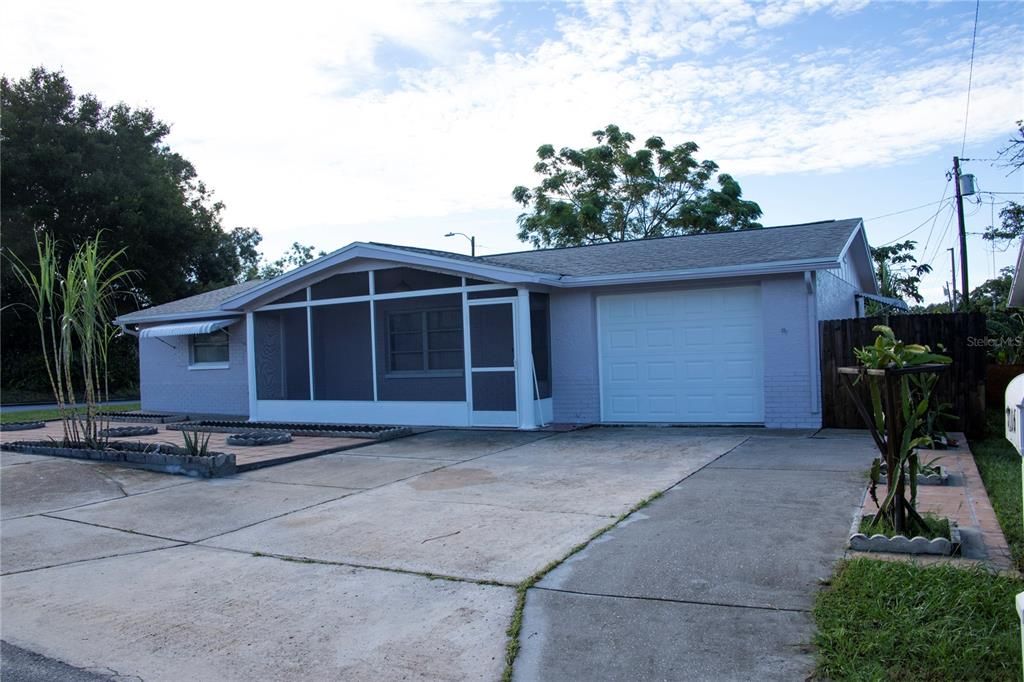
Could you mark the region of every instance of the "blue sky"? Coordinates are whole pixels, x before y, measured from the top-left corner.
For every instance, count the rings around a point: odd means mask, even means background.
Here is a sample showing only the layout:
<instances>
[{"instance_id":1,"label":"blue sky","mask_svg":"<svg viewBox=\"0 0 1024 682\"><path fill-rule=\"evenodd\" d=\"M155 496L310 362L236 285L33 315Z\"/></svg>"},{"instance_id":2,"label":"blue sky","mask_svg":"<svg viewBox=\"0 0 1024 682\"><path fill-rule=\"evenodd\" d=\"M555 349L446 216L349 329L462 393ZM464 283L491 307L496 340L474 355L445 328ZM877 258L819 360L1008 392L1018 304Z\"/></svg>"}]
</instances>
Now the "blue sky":
<instances>
[{"instance_id":1,"label":"blue sky","mask_svg":"<svg viewBox=\"0 0 1024 682\"><path fill-rule=\"evenodd\" d=\"M354 240L377 240L463 250L466 242L442 237L451 230L476 234L481 253L518 249L512 186L531 183L534 151L540 144L588 145L591 131L613 122L643 138L658 134L671 144L693 140L763 206L765 225L862 216L872 243L883 244L908 232L937 271L924 282L929 300L941 299L954 233L947 225L951 209L940 201L953 155L961 152L975 4L971 2L913 3L842 0L609 3L348 3L326 8L323 3L247 4L244 13L229 3L176 2L173 12L146 2L87 3L45 1L4 5L0 72L18 78L34 65L63 68L78 90L95 92L102 100L151 107L172 126L171 145L195 163L200 175L226 205L225 226L258 226L272 258L296 239L329 250ZM1014 122L1024 116L1024 3L981 3L964 157L990 160L1014 132ZM1013 175L987 160L964 164L986 192L1024 192L1024 171ZM992 253L978 235L969 236L972 287L1012 260L1011 252ZM1010 194L984 194L968 207L968 231L980 233ZM929 203L916 211L878 217Z\"/></svg>"}]
</instances>

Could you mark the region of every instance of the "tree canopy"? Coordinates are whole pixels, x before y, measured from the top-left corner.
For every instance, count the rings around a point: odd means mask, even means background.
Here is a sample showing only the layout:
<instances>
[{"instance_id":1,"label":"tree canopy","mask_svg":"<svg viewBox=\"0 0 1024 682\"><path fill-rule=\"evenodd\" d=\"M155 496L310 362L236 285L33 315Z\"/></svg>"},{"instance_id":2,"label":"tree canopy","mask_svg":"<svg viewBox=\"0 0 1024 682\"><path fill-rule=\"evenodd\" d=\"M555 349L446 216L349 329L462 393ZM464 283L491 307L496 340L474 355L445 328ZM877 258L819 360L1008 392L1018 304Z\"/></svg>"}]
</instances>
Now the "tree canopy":
<instances>
[{"instance_id":1,"label":"tree canopy","mask_svg":"<svg viewBox=\"0 0 1024 682\"><path fill-rule=\"evenodd\" d=\"M1011 242L1024 236L1024 205L1018 202L1010 201L1000 211L1000 225L994 225L987 227L983 235L983 239L995 242ZM1011 168L1011 174L1020 170L1024 165L1024 121L1018 120L1016 124L1017 134L1009 140L1007 145L998 151L998 156L1003 166Z\"/></svg>"},{"instance_id":2,"label":"tree canopy","mask_svg":"<svg viewBox=\"0 0 1024 682\"><path fill-rule=\"evenodd\" d=\"M518 217L519 240L531 242L535 247L568 246L762 227L756 220L763 214L757 203L743 199L739 183L710 160L697 161L698 144L690 141L670 148L661 137L649 137L639 149L633 150L634 135L613 124L592 133L597 142L596 146L578 149L566 147L556 152L554 145L546 144L537 149L538 160L533 169L542 179L535 187L516 186L512 193L514 200L528 210Z\"/></svg>"},{"instance_id":3,"label":"tree canopy","mask_svg":"<svg viewBox=\"0 0 1024 682\"><path fill-rule=\"evenodd\" d=\"M46 380L36 360L24 306L30 296L10 265L15 258L31 266L37 261L36 238L45 234L59 242L65 262L77 248L103 231L104 242L124 251L119 264L134 272L128 297L119 298L121 306L153 305L275 272L264 268L258 247L263 237L256 228L242 227L226 232L221 225L222 204L215 200L192 164L168 146L169 126L148 109L134 109L123 103L105 107L93 94L77 95L63 73L36 68L23 80L0 79L0 142L3 148L3 180L0 184L0 219L3 225L3 258L0 262L3 314L3 388L31 387ZM132 382L137 368L132 343L113 350L119 373L111 378L116 387ZM270 265L282 269L298 262L292 252Z\"/></svg>"},{"instance_id":4,"label":"tree canopy","mask_svg":"<svg viewBox=\"0 0 1024 682\"><path fill-rule=\"evenodd\" d=\"M920 286L922 276L931 272L932 268L927 264L919 264L914 254L916 243L913 239L888 245L872 248L872 254L882 295L918 303L923 301Z\"/></svg>"}]
</instances>

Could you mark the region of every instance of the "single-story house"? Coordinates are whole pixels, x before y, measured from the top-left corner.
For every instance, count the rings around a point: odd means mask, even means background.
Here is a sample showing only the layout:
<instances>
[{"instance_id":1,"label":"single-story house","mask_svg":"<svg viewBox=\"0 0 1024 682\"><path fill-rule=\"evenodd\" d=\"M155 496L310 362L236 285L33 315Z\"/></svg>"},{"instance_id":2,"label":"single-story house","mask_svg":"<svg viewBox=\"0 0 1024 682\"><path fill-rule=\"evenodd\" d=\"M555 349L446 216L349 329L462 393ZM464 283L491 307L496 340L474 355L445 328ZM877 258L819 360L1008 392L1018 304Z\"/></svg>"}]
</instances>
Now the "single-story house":
<instances>
[{"instance_id":1,"label":"single-story house","mask_svg":"<svg viewBox=\"0 0 1024 682\"><path fill-rule=\"evenodd\" d=\"M254 421L272 421L534 428L547 423L755 424L770 427L818 427L821 420L818 322L861 315L865 298L880 299L862 219L847 219L742 231L546 249L474 257L423 248L356 242L269 281L251 281L123 315L115 322L140 338L142 410L247 416Z\"/></svg>"}]
</instances>

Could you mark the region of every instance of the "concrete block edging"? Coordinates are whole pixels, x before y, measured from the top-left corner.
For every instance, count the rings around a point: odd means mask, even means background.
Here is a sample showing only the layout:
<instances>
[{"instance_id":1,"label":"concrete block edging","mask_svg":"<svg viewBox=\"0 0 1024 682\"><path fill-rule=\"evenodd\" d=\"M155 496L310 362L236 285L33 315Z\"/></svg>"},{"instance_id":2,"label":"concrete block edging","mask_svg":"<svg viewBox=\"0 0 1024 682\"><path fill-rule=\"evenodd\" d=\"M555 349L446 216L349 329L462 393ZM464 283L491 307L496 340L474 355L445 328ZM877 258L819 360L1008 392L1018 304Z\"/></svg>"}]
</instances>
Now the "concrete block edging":
<instances>
[{"instance_id":1,"label":"concrete block edging","mask_svg":"<svg viewBox=\"0 0 1024 682\"><path fill-rule=\"evenodd\" d=\"M151 447L96 449L65 447L55 443L36 443L19 441L3 444L3 449L28 454L117 463L123 466L165 473L207 478L231 475L236 472L235 454L227 453L212 453L206 456L193 456L186 454L156 450Z\"/></svg>"},{"instance_id":2,"label":"concrete block edging","mask_svg":"<svg viewBox=\"0 0 1024 682\"><path fill-rule=\"evenodd\" d=\"M849 541L849 548L854 551L867 552L880 552L918 555L922 554L942 556L952 556L959 551L961 544L961 536L959 528L954 521L950 521L950 537L929 539L922 536L917 536L909 538L901 534L890 537L881 534L867 535L858 531L860 518L856 517L854 522Z\"/></svg>"}]
</instances>

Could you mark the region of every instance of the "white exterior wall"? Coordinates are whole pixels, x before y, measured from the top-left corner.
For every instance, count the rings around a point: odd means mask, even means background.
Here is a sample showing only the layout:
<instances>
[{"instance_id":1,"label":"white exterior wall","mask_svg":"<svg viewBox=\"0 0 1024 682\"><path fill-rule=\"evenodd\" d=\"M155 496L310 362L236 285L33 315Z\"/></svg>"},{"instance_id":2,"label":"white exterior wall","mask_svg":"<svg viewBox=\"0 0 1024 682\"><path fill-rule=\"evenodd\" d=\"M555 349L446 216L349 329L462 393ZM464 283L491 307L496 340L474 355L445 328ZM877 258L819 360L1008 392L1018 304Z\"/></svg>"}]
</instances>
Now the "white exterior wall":
<instances>
[{"instance_id":1,"label":"white exterior wall","mask_svg":"<svg viewBox=\"0 0 1024 682\"><path fill-rule=\"evenodd\" d=\"M249 416L246 328L244 318L226 328L230 335L229 348L229 366L224 369L189 369L189 337L139 338L141 410L195 414L219 414L237 416Z\"/></svg>"},{"instance_id":2,"label":"white exterior wall","mask_svg":"<svg viewBox=\"0 0 1024 682\"><path fill-rule=\"evenodd\" d=\"M847 319L857 317L857 309L855 295L863 290L851 259L851 255L847 253L842 262L842 268L834 270L822 270L815 273L816 283L816 299L818 311L818 320Z\"/></svg>"},{"instance_id":3,"label":"white exterior wall","mask_svg":"<svg viewBox=\"0 0 1024 682\"><path fill-rule=\"evenodd\" d=\"M809 291L803 273L756 280L717 280L687 286L717 287L760 282L763 302L765 426L772 428L819 428L821 422L815 309L815 295ZM554 421L562 423L592 423L600 421L600 390L598 376L598 346L596 324L596 296L601 293L622 293L657 290L651 287L611 287L602 289L551 291L551 341L553 384Z\"/></svg>"},{"instance_id":4,"label":"white exterior wall","mask_svg":"<svg viewBox=\"0 0 1024 682\"><path fill-rule=\"evenodd\" d=\"M762 280L764 343L765 426L772 428L819 428L821 424L819 367L820 363L817 347L817 321L814 317L814 299L802 274Z\"/></svg>"},{"instance_id":5,"label":"white exterior wall","mask_svg":"<svg viewBox=\"0 0 1024 682\"><path fill-rule=\"evenodd\" d=\"M600 421L600 399L597 331L595 298L592 290L558 290L550 292L551 347L553 418L556 423L592 423Z\"/></svg>"}]
</instances>

